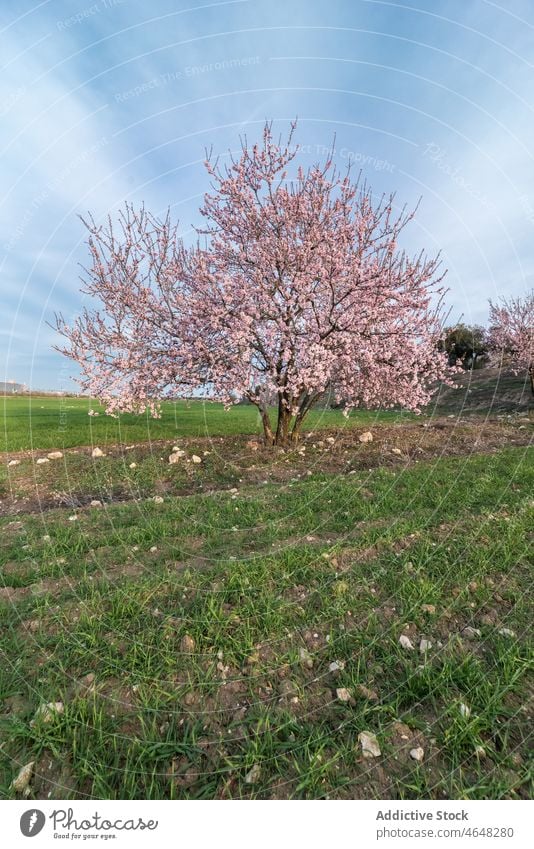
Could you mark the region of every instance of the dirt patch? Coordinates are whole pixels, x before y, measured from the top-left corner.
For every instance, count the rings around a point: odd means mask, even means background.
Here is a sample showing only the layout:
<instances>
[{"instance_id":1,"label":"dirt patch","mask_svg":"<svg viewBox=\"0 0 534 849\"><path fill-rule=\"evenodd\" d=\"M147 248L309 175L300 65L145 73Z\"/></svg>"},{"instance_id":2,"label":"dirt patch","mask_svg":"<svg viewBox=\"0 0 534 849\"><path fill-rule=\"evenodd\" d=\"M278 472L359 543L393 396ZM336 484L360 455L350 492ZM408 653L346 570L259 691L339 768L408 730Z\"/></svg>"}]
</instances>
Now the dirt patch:
<instances>
[{"instance_id":1,"label":"dirt patch","mask_svg":"<svg viewBox=\"0 0 534 849\"><path fill-rule=\"evenodd\" d=\"M79 794L78 781L73 772L71 765L63 757L59 761L51 752L45 751L36 763L34 769L34 773L31 785L32 795L39 799L67 799Z\"/></svg>"},{"instance_id":2,"label":"dirt patch","mask_svg":"<svg viewBox=\"0 0 534 849\"><path fill-rule=\"evenodd\" d=\"M38 469L33 464L39 452L8 453L6 459L21 459L21 464L8 470L11 492L0 500L0 516L45 512L59 507L89 509L90 501L97 499L103 504L142 500L154 495L186 496L201 493L212 493L267 483L294 483L319 474L344 475L378 467L408 467L414 463L450 456L463 456L475 453L490 453L504 447L530 445L534 434L534 423L527 418L473 419L445 418L387 425L381 424L372 427L373 442L362 444L358 439L364 429L349 427L314 432L306 435L294 449L271 449L254 442L254 449L248 436L180 440L187 453L197 453L204 461L195 468L186 463L178 468L168 463L168 456L174 444L170 441L131 446L106 446L106 456L96 461L104 479L99 491L87 492L87 484L79 484L95 463L88 448L66 450L62 461L54 461ZM129 462L134 458L140 472L145 461L158 462L161 455L161 470L156 480L140 485L128 477ZM112 482L105 477L106 465L110 458L125 460L119 467L114 466ZM372 497L363 490L362 497Z\"/></svg>"},{"instance_id":3,"label":"dirt patch","mask_svg":"<svg viewBox=\"0 0 534 849\"><path fill-rule=\"evenodd\" d=\"M17 602L30 595L31 591L30 587L17 587L5 586L0 588L0 601L10 604Z\"/></svg>"}]
</instances>

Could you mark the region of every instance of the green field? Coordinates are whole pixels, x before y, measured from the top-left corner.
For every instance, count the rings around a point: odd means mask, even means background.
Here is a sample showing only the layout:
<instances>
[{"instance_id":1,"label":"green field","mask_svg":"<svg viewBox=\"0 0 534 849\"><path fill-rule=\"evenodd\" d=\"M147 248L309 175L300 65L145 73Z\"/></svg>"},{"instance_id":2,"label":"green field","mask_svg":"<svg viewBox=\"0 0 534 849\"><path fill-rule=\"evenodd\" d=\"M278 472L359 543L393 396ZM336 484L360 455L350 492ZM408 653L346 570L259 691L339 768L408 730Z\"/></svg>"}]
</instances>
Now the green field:
<instances>
[{"instance_id":1,"label":"green field","mask_svg":"<svg viewBox=\"0 0 534 849\"><path fill-rule=\"evenodd\" d=\"M164 402L161 418L155 419L148 415L122 415L117 418L106 416L103 407L97 402L84 398L27 396L4 397L0 399L1 451L19 451L35 449L59 449L84 445L105 445L198 436L228 436L240 434L260 434L262 430L257 408L251 405L237 405L226 411L221 404L198 401ZM305 425L311 429L339 426L344 427L356 424L371 424L376 421L391 421L411 417L408 413L356 411L347 420L341 412L332 410L314 410L309 415ZM99 413L98 417L88 416L89 409Z\"/></svg>"},{"instance_id":2,"label":"green field","mask_svg":"<svg viewBox=\"0 0 534 849\"><path fill-rule=\"evenodd\" d=\"M59 399L33 399L30 422L27 400L8 399L4 424L7 446L0 478L0 610L3 637L0 670L0 795L18 798L10 784L22 765L33 763L28 798L524 798L532 792L532 650L530 642L534 471L531 421L455 423L359 413L349 427L338 412L315 420L323 429L294 451L267 450L249 443L257 425L253 408L241 407L228 412L200 404L167 406L161 422L125 417L120 421L87 418L87 402L68 400L66 431L58 431ZM381 755L362 758L360 733L375 734ZM62 459L37 466L36 457L69 445ZM170 465L167 457L175 439L184 448L184 463ZM32 445L41 453L21 455L17 466L6 466L14 451ZM104 458L91 459L90 444L108 445ZM360 444L358 434L370 427L374 443ZM50 702L61 707L38 716L37 711ZM413 650L399 644L400 635L409 637ZM421 762L409 753L422 748Z\"/></svg>"}]
</instances>

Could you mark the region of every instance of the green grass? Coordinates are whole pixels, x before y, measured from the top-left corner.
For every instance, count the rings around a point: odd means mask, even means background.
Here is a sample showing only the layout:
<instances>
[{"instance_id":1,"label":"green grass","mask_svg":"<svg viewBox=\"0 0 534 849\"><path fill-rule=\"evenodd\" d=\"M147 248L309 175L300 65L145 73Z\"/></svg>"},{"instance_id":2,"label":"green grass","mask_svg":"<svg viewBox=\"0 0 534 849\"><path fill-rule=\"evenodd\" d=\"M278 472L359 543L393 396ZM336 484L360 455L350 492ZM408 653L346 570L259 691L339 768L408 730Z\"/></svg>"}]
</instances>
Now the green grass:
<instances>
[{"instance_id":1,"label":"green grass","mask_svg":"<svg viewBox=\"0 0 534 849\"><path fill-rule=\"evenodd\" d=\"M3 396L0 400L0 451L18 451L36 449L59 449L84 445L108 445L120 443L145 442L184 437L221 436L244 434L260 434L262 430L257 410L253 405L238 405L225 412L223 405L199 401L163 403L161 419L154 419L147 415L122 415L117 418L106 416L102 407L96 402L86 398L24 396L14 397ZM306 421L306 427L310 429L339 426L350 424L365 425L380 421L406 420L410 415L397 412L379 412L357 411L347 421L341 412L330 410L311 411ZM98 417L88 416L90 408L99 413Z\"/></svg>"},{"instance_id":2,"label":"green grass","mask_svg":"<svg viewBox=\"0 0 534 849\"><path fill-rule=\"evenodd\" d=\"M520 798L529 794L532 666L528 585L531 580L534 470L531 450L521 447L493 453L334 476L316 465L310 479L240 486L235 498L228 491L125 503L78 511L76 522L64 510L0 520L0 586L11 587L2 603L3 655L0 665L0 740L0 793L10 799L9 784L21 764L34 760L33 798L335 798ZM362 760L358 739L361 730L376 733L382 750L380 759ZM50 722L30 724L40 703L63 701L65 709ZM403 745L424 747L425 761L417 765ZM398 641L401 633L409 633L416 650L404 651ZM210 409L212 427L223 427L224 413ZM84 442L87 425L83 418L71 439ZM417 651L422 636L433 644L426 656ZM353 699L342 703L335 694L343 686ZM474 640L465 636L466 625L481 630ZM251 416L251 408L240 408L227 415ZM202 407L195 405L196 425L202 427ZM370 700L358 689L363 685L377 694ZM182 642L186 636L195 642L191 653ZM342 667L337 673L328 668L334 660ZM246 782L254 766L258 780Z\"/></svg>"}]
</instances>

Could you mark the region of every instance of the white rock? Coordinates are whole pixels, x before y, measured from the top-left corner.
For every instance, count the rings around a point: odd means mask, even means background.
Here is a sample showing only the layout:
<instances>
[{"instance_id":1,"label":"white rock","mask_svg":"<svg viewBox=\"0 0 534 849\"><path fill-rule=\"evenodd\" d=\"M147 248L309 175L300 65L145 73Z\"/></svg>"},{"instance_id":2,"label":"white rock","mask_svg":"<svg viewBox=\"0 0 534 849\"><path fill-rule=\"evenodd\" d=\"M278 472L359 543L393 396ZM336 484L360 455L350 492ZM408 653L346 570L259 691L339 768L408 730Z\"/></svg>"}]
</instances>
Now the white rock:
<instances>
[{"instance_id":1,"label":"white rock","mask_svg":"<svg viewBox=\"0 0 534 849\"><path fill-rule=\"evenodd\" d=\"M92 455L91 453L92 458L96 458L105 456L103 451L98 447L96 447L92 449Z\"/></svg>"},{"instance_id":2,"label":"white rock","mask_svg":"<svg viewBox=\"0 0 534 849\"><path fill-rule=\"evenodd\" d=\"M93 507L100 507L102 506L102 502L100 500L94 499L90 502L90 506Z\"/></svg>"},{"instance_id":3,"label":"white rock","mask_svg":"<svg viewBox=\"0 0 534 849\"><path fill-rule=\"evenodd\" d=\"M54 460L63 458L63 453L60 451L53 451L48 454L47 457L50 460Z\"/></svg>"},{"instance_id":4,"label":"white rock","mask_svg":"<svg viewBox=\"0 0 534 849\"><path fill-rule=\"evenodd\" d=\"M129 464L129 468L132 469L133 469L137 468L137 464L134 462L133 462Z\"/></svg>"},{"instance_id":5,"label":"white rock","mask_svg":"<svg viewBox=\"0 0 534 849\"><path fill-rule=\"evenodd\" d=\"M252 784L258 782L260 778L261 773L261 769L259 765L255 764L245 777L245 784Z\"/></svg>"},{"instance_id":6,"label":"white rock","mask_svg":"<svg viewBox=\"0 0 534 849\"><path fill-rule=\"evenodd\" d=\"M362 753L365 758L378 757L382 754L376 737L373 733L367 732L361 732L358 736L358 741L360 742L362 749Z\"/></svg>"},{"instance_id":7,"label":"white rock","mask_svg":"<svg viewBox=\"0 0 534 849\"><path fill-rule=\"evenodd\" d=\"M498 632L500 635L510 637L514 637L516 636L514 631L510 629L506 628L500 628Z\"/></svg>"},{"instance_id":8,"label":"white rock","mask_svg":"<svg viewBox=\"0 0 534 849\"><path fill-rule=\"evenodd\" d=\"M330 444L334 444L335 442L335 438L333 437L327 437L326 440L326 442Z\"/></svg>"},{"instance_id":9,"label":"white rock","mask_svg":"<svg viewBox=\"0 0 534 849\"><path fill-rule=\"evenodd\" d=\"M474 639L481 636L481 631L477 628L469 626L466 626L461 633L468 639Z\"/></svg>"},{"instance_id":10,"label":"white rock","mask_svg":"<svg viewBox=\"0 0 534 849\"><path fill-rule=\"evenodd\" d=\"M395 447L391 449L391 453L395 454L396 455L402 455L402 450L396 447Z\"/></svg>"},{"instance_id":11,"label":"white rock","mask_svg":"<svg viewBox=\"0 0 534 849\"><path fill-rule=\"evenodd\" d=\"M62 702L51 703L53 702L40 705L35 714L34 718L29 725L34 726L37 721L40 721L46 723L50 722L56 715L60 715L64 713L64 706Z\"/></svg>"},{"instance_id":12,"label":"white rock","mask_svg":"<svg viewBox=\"0 0 534 849\"><path fill-rule=\"evenodd\" d=\"M403 634L399 637L399 644L404 648L408 650L412 650L415 648L414 647L411 641L407 635Z\"/></svg>"},{"instance_id":13,"label":"white rock","mask_svg":"<svg viewBox=\"0 0 534 849\"><path fill-rule=\"evenodd\" d=\"M369 431L368 431L359 435L359 441L362 443L371 443L373 440L373 434Z\"/></svg>"},{"instance_id":14,"label":"white rock","mask_svg":"<svg viewBox=\"0 0 534 849\"><path fill-rule=\"evenodd\" d=\"M47 458L40 458L36 460L36 464L38 465L41 465L49 463L51 461Z\"/></svg>"},{"instance_id":15,"label":"white rock","mask_svg":"<svg viewBox=\"0 0 534 849\"><path fill-rule=\"evenodd\" d=\"M10 466L10 467L19 465L21 461L17 459L13 459L9 461L8 466Z\"/></svg>"},{"instance_id":16,"label":"white rock","mask_svg":"<svg viewBox=\"0 0 534 849\"><path fill-rule=\"evenodd\" d=\"M169 464L176 464L180 461L184 454L184 452L174 452L169 455L168 460Z\"/></svg>"},{"instance_id":17,"label":"white rock","mask_svg":"<svg viewBox=\"0 0 534 849\"><path fill-rule=\"evenodd\" d=\"M157 495L153 497L152 500L154 503L159 504L163 503L164 499L162 496Z\"/></svg>"},{"instance_id":18,"label":"white rock","mask_svg":"<svg viewBox=\"0 0 534 849\"><path fill-rule=\"evenodd\" d=\"M471 714L471 709L464 703L460 703L459 708L460 713L463 717L468 718Z\"/></svg>"},{"instance_id":19,"label":"white rock","mask_svg":"<svg viewBox=\"0 0 534 849\"><path fill-rule=\"evenodd\" d=\"M336 688L336 696L340 701L345 702L349 702L351 698L351 692L346 688Z\"/></svg>"},{"instance_id":20,"label":"white rock","mask_svg":"<svg viewBox=\"0 0 534 849\"><path fill-rule=\"evenodd\" d=\"M345 663L342 661L334 661L329 664L329 671L334 673L340 671L344 669Z\"/></svg>"},{"instance_id":21,"label":"white rock","mask_svg":"<svg viewBox=\"0 0 534 849\"><path fill-rule=\"evenodd\" d=\"M153 546L150 548L150 552L153 553L157 552L157 546Z\"/></svg>"},{"instance_id":22,"label":"white rock","mask_svg":"<svg viewBox=\"0 0 534 849\"><path fill-rule=\"evenodd\" d=\"M27 789L31 779L35 761L32 761L22 767L16 777L11 783L10 788L20 793L23 792Z\"/></svg>"},{"instance_id":23,"label":"white rock","mask_svg":"<svg viewBox=\"0 0 534 849\"><path fill-rule=\"evenodd\" d=\"M78 516L74 514L70 516L69 515L68 519L70 522L74 522L78 520Z\"/></svg>"},{"instance_id":24,"label":"white rock","mask_svg":"<svg viewBox=\"0 0 534 849\"><path fill-rule=\"evenodd\" d=\"M429 640L425 639L421 639L419 646L419 650L421 653L425 653L431 649L432 647L432 642Z\"/></svg>"},{"instance_id":25,"label":"white rock","mask_svg":"<svg viewBox=\"0 0 534 849\"><path fill-rule=\"evenodd\" d=\"M193 454L191 458L192 462L195 464L199 464L202 462L202 458L200 456Z\"/></svg>"},{"instance_id":26,"label":"white rock","mask_svg":"<svg viewBox=\"0 0 534 849\"><path fill-rule=\"evenodd\" d=\"M418 762L422 762L424 758L424 749L421 747L417 747L410 750L410 757L414 760Z\"/></svg>"}]
</instances>

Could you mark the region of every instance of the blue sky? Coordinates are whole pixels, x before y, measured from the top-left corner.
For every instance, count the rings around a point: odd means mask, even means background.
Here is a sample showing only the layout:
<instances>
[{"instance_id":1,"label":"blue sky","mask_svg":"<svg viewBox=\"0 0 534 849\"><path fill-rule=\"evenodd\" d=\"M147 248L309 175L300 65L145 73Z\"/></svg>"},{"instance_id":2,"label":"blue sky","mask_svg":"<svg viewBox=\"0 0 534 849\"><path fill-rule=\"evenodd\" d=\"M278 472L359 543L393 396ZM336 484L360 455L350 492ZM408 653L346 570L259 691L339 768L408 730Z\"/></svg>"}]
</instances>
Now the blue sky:
<instances>
[{"instance_id":1,"label":"blue sky","mask_svg":"<svg viewBox=\"0 0 534 849\"><path fill-rule=\"evenodd\" d=\"M128 201L143 202L156 214L170 206L186 236L199 220L197 210L208 184L202 163L206 146L222 153L237 146L240 132L254 139L267 117L284 129L290 119L299 116L298 138L305 163L315 160L336 134L336 161L343 167L350 159L378 192L396 190L399 204L413 204L422 195L421 209L407 236L408 247L443 251L452 317L485 322L488 298L522 293L532 286L534 268L534 5L526 0L506 2L417 0L414 4L373 0L237 0L226 2L103 0L3 0L0 9L0 195L0 380L13 379L37 388L69 388L74 366L51 349L56 336L47 324L56 310L73 317L81 307L78 264L86 258L83 229L76 215L91 210L97 219Z\"/></svg>"}]
</instances>

